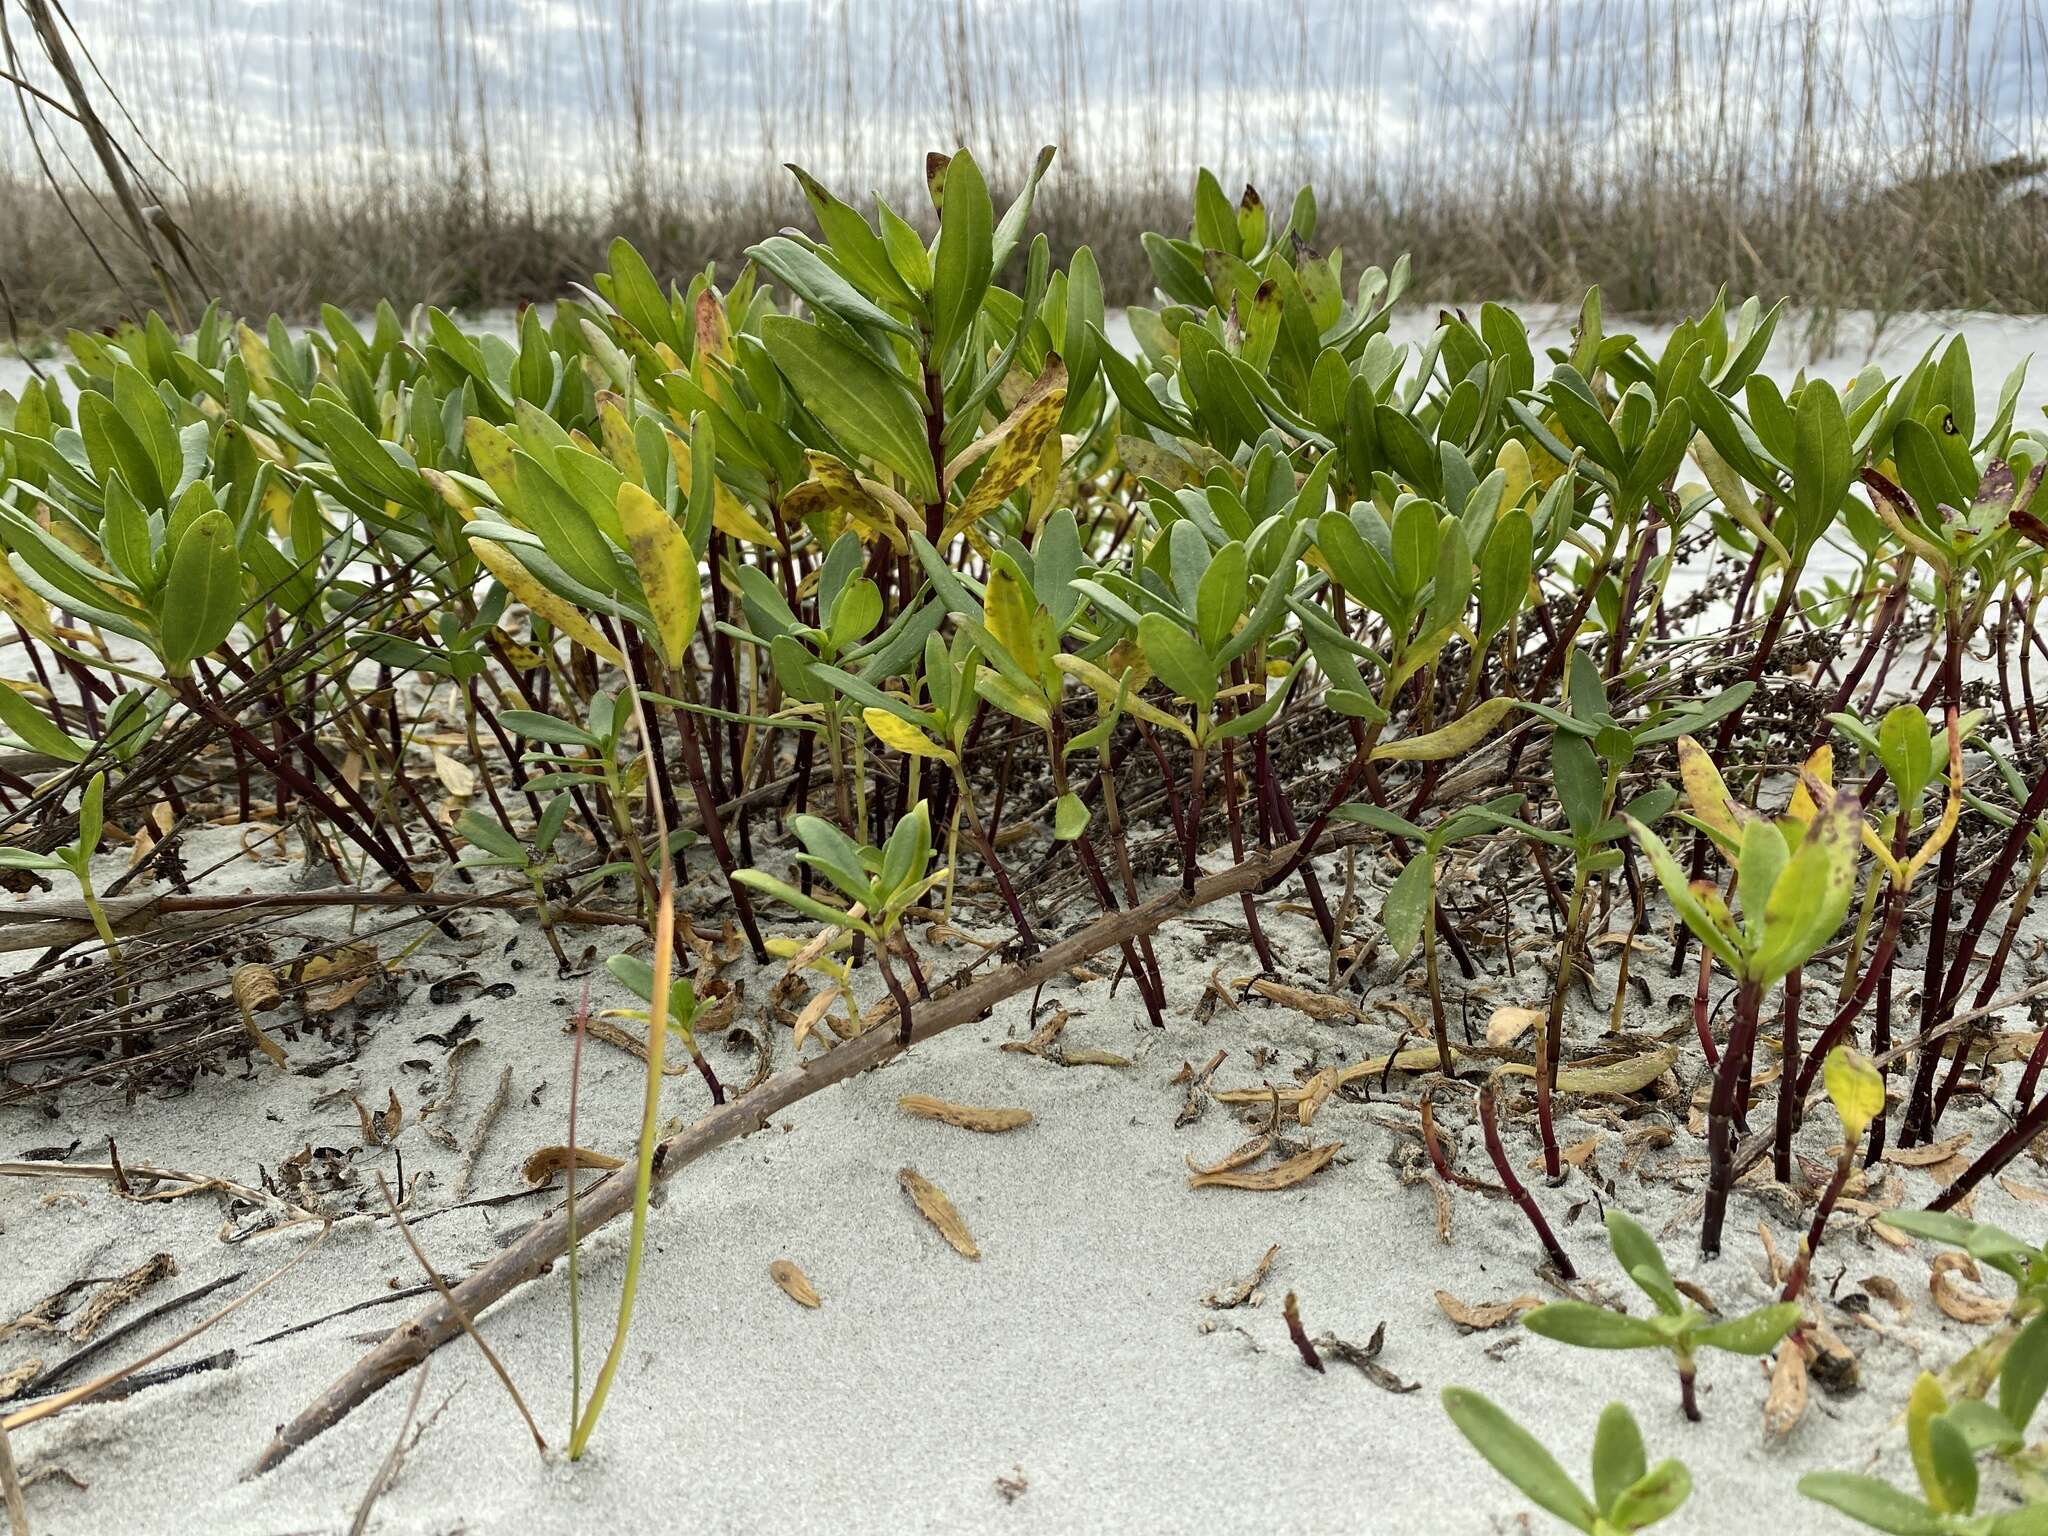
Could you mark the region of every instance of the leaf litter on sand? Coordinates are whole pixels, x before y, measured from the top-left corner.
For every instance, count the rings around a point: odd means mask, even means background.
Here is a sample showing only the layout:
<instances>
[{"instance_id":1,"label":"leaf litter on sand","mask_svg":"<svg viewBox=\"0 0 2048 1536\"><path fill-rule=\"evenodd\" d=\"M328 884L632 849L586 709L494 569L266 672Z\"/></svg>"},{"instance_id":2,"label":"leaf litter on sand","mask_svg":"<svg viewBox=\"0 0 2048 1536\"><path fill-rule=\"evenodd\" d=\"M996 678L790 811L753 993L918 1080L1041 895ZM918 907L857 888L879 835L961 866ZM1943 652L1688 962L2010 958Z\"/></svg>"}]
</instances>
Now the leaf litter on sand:
<instances>
[{"instance_id":1,"label":"leaf litter on sand","mask_svg":"<svg viewBox=\"0 0 2048 1536\"><path fill-rule=\"evenodd\" d=\"M1032 1122L1032 1112L1022 1108L973 1106L955 1103L926 1094L906 1094L899 1097L899 1108L914 1117L936 1121L966 1130L988 1134L999 1134L1020 1128Z\"/></svg>"},{"instance_id":2,"label":"leaf litter on sand","mask_svg":"<svg viewBox=\"0 0 2048 1536\"><path fill-rule=\"evenodd\" d=\"M792 1261L778 1258L769 1265L769 1274L774 1283L797 1304L809 1310L821 1307L821 1298L802 1269Z\"/></svg>"},{"instance_id":3,"label":"leaf litter on sand","mask_svg":"<svg viewBox=\"0 0 2048 1536\"><path fill-rule=\"evenodd\" d=\"M1246 1305L1256 1306L1263 1297L1259 1289L1269 1275L1279 1251L1279 1244L1273 1244L1267 1249L1249 1275L1234 1285L1207 1293L1201 1299L1204 1306L1214 1310L1230 1310Z\"/></svg>"},{"instance_id":4,"label":"leaf litter on sand","mask_svg":"<svg viewBox=\"0 0 2048 1536\"><path fill-rule=\"evenodd\" d=\"M967 1226L950 1200L935 1184L908 1166L899 1170L899 1182L919 1212L954 1250L969 1260L980 1260L980 1252Z\"/></svg>"}]
</instances>

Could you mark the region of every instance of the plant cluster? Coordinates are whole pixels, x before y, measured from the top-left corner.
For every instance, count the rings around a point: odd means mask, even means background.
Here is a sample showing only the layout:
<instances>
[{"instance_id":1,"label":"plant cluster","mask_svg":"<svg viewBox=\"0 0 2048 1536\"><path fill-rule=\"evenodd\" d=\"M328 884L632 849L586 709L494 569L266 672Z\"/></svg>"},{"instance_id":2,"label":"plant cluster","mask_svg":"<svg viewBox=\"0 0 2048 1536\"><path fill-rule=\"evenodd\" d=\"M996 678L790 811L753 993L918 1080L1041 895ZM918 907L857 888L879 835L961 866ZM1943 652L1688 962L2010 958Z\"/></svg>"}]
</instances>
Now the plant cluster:
<instances>
[{"instance_id":1,"label":"plant cluster","mask_svg":"<svg viewBox=\"0 0 2048 1536\"><path fill-rule=\"evenodd\" d=\"M1069 873L1096 917L1123 913L1120 971L1161 1025L1172 981L1150 936L1231 869L1258 868L1261 890L1231 885L1261 969L1282 970L1260 893L1297 889L1338 973L1355 982L1373 940L1425 958L1437 1071L1474 1069L1445 1002L1440 950L1475 977L1475 919L1446 898L1475 850L1535 869L1555 913L1555 960L1525 1070L1552 1179L1569 999L1596 996L1593 935L1619 923L1635 948L1669 932L1674 975L1699 944L1698 1048L1712 1081L1704 1253L1717 1253L1735 1179L1774 1146L1782 1177L1822 1064L1855 1040L1904 1085L1903 1107L1862 1094L1855 1135L1926 1142L1959 1093L1995 1091L1976 1045L2048 852L2048 786L2033 679L2048 534L2037 510L2048 436L2015 418L2020 376L1981 409L1960 337L1898 376L1775 378L1761 369L1782 310L1718 299L1653 352L1586 297L1569 345L1542 356L1505 306L1447 313L1419 348L1388 339L1408 263L1358 268L1319 240L1312 192L1276 204L1199 177L1187 225L1143 239L1158 302L1126 312L1136 352L1115 345L1094 252L1057 264L1030 211L1051 153L1003 209L965 150L927 163L928 214L854 206L799 171L814 228L761 239L739 269L666 286L624 241L590 287L503 335L471 333L442 311L256 327L213 307L183 336L154 314L107 335L71 334L67 378L0 401L0 605L18 627L27 676L0 690L0 802L12 871L69 873L119 964L89 863L108 822L226 796L241 816L299 814L402 901L501 869L543 920L609 886L653 937L611 963L649 1025L645 1186L666 1032L690 1046L714 1101L724 1090L694 1041L693 957L668 892L702 859L756 961L792 952L775 919L829 929L801 958L880 974L905 1046L934 988L910 925L966 901L1015 962L1047 942L1029 892ZM1582 1342L1671 1349L1689 1389L1696 1348L1770 1348L1790 1310L1709 1325L1678 1296L1647 1238L1617 1215L1609 1229L1654 1318L1547 1308L1530 1326ZM418 783L407 687L423 679L455 704L476 785L466 815L434 815ZM1555 1490L1584 1529L1637 1529L1684 1497L1616 1421L1593 1502ZM2048 1121L2034 1052L2011 1131L1947 1190L1949 1202L2011 1160ZM1917 1016L1892 1007L1908 907L1932 885ZM1747 1140L1760 1052L1777 1045L1775 1135ZM1379 849L1398 864L1376 913L1359 917ZM1989 709L1963 679L1976 644L1999 681ZM1833 986L1828 1022L1802 1046L1801 1000ZM1900 655L1917 623L1932 633L1919 673Z\"/></svg>"}]
</instances>

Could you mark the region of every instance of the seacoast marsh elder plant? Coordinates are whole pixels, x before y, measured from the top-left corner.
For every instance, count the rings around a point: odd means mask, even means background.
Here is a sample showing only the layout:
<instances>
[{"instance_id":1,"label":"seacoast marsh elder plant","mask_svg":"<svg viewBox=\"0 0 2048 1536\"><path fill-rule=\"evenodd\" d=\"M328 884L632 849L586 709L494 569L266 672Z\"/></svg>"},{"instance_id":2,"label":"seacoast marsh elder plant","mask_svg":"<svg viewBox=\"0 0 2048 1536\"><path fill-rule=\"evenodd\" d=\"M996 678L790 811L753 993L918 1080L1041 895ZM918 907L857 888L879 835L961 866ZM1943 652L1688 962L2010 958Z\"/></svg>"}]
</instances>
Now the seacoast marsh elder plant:
<instances>
[{"instance_id":1,"label":"seacoast marsh elder plant","mask_svg":"<svg viewBox=\"0 0 2048 1536\"><path fill-rule=\"evenodd\" d=\"M660 1150L667 1035L678 1036L713 1107L784 1079L726 1088L702 1046L733 1019L726 963L765 965L802 1060L876 1060L952 1023L956 997L1104 953L1153 1026L1172 1028L1192 992L1159 934L1209 901L1234 901L1247 957L1264 981L1333 998L1415 983L1427 1052L1391 1052L1384 1074L1475 1080L1489 1151L1563 1276L1571 1262L1512 1170L1501 1132L1530 1134L1550 1185L1573 1177L1554 1120L1584 1098L1639 1100L1664 1079L1706 1087L1702 1255L1721 1253L1750 1170L1805 1184L1795 1137L1842 1135L1807 1262L1858 1158L1931 1140L1958 1103L2012 1097L1986 1047L2048 851L2048 785L2037 691L2048 434L2018 411L2019 374L1984 401L1960 336L1898 375L1766 372L1783 307L1722 295L1653 348L1586 296L1564 344L1543 347L1505 305L1444 309L1419 344L1389 334L1411 272L1321 244L1313 192L1274 201L1199 177L1186 223L1143 238L1155 295L1113 323L1089 246L1059 264L1031 212L1051 151L1002 199L964 149L929 157L919 206L858 205L798 170L810 226L768 234L737 265L664 282L625 241L574 295L482 334L437 309L294 328L209 310L183 335L156 316L69 340L65 374L0 399L0 597L24 663L0 694L0 864L76 893L114 988L147 987L142 938L94 884L109 827L221 813L302 824L350 866L333 902L416 908L423 922L473 898L530 908L566 972L582 966L557 930L591 915L640 929L595 980L648 1059L625 1305L593 1396L574 1385L576 1454L593 1434L625 1340ZM1800 1324L1799 1285L1762 1310L1710 1321L1624 1211L1606 1229L1652 1315L1557 1301L1527 1325L1568 1343L1671 1351L1690 1412L1696 1351L1769 1352ZM1637 1530L1677 1510L1690 1485L1676 1462L1647 1469L1627 1411L1603 1420L1590 1499L1499 1411L1469 1394L1449 1400L1457 1424L1506 1475L1580 1530ZM1943 1530L1982 1519L1953 1445L2013 1457L2039 1386L2022 1373L1999 1409L1930 1409ZM1948 1188L1951 1203L2019 1157L2048 1122L2037 1044L2003 1133ZM1658 966L1696 977L1692 1019L1651 1039L1629 991ZM2039 1254L1965 1222L1902 1218L2019 1276L2032 1298ZM413 712L437 697L463 759L428 794ZM1510 983L1531 1002L1481 1041L1465 1022L1477 987ZM1867 1514L1886 1496L1836 1480L1809 1491ZM40 1092L105 1069L97 1060L47 1068ZM1816 1081L1838 1108L1806 1124Z\"/></svg>"}]
</instances>

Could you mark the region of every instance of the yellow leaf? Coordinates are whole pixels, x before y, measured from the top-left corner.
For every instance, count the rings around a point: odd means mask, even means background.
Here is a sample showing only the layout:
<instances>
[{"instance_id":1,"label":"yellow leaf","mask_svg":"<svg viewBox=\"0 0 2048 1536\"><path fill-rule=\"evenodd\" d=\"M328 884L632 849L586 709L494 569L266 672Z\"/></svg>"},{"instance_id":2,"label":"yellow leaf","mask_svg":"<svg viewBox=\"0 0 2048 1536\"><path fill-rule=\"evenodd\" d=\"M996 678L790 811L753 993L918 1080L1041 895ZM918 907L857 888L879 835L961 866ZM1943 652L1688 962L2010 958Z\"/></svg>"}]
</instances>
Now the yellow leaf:
<instances>
[{"instance_id":1,"label":"yellow leaf","mask_svg":"<svg viewBox=\"0 0 2048 1536\"><path fill-rule=\"evenodd\" d=\"M272 367L270 350L265 340L245 323L238 323L236 329L238 349L253 386L258 394L268 397L273 393Z\"/></svg>"},{"instance_id":2,"label":"yellow leaf","mask_svg":"<svg viewBox=\"0 0 2048 1536\"><path fill-rule=\"evenodd\" d=\"M572 641L614 665L623 665L619 651L572 605L543 586L505 546L489 539L469 538L468 544L486 570L537 618L544 620Z\"/></svg>"},{"instance_id":3,"label":"yellow leaf","mask_svg":"<svg viewBox=\"0 0 2048 1536\"><path fill-rule=\"evenodd\" d=\"M464 443L478 474L498 496L501 502L506 501L515 488L515 444L507 433L478 417L469 417L465 424Z\"/></svg>"},{"instance_id":4,"label":"yellow leaf","mask_svg":"<svg viewBox=\"0 0 2048 1536\"><path fill-rule=\"evenodd\" d=\"M1382 743L1375 747L1371 755L1373 760L1434 761L1455 757L1469 751L1488 735L1513 706L1514 700L1505 696L1496 696L1480 703L1458 719L1435 731Z\"/></svg>"},{"instance_id":5,"label":"yellow leaf","mask_svg":"<svg viewBox=\"0 0 2048 1536\"><path fill-rule=\"evenodd\" d=\"M619 472L630 480L645 484L646 477L631 425L625 413L623 398L607 390L598 396L601 434L605 455Z\"/></svg>"},{"instance_id":6,"label":"yellow leaf","mask_svg":"<svg viewBox=\"0 0 2048 1536\"><path fill-rule=\"evenodd\" d=\"M1810 775L1824 789L1832 787L1833 754L1831 745L1823 744L1809 758L1803 767L1801 776L1795 783L1786 810L1786 817L1803 825L1810 824L1819 808L1806 786L1806 777Z\"/></svg>"},{"instance_id":7,"label":"yellow leaf","mask_svg":"<svg viewBox=\"0 0 2048 1536\"><path fill-rule=\"evenodd\" d=\"M884 709L870 706L863 709L863 720L870 732L891 749L916 756L937 758L951 762L954 754L939 745L911 723Z\"/></svg>"},{"instance_id":8,"label":"yellow leaf","mask_svg":"<svg viewBox=\"0 0 2048 1536\"><path fill-rule=\"evenodd\" d=\"M1023 402L1001 425L968 448L947 467L948 484L979 456L987 458L978 478L949 523L953 530L973 523L1042 471L1042 454L1064 411L1066 391L1063 383Z\"/></svg>"},{"instance_id":9,"label":"yellow leaf","mask_svg":"<svg viewBox=\"0 0 2048 1536\"><path fill-rule=\"evenodd\" d=\"M722 481L713 477L713 526L730 537L769 549L781 549L780 540ZM664 428L680 486L690 487L693 477L693 456L687 440Z\"/></svg>"},{"instance_id":10,"label":"yellow leaf","mask_svg":"<svg viewBox=\"0 0 2048 1536\"><path fill-rule=\"evenodd\" d=\"M1035 681L1042 681L1042 670L1033 632L1033 608L1027 602L1022 584L1007 565L999 563L992 568L986 587L984 607L987 630L1027 675Z\"/></svg>"},{"instance_id":11,"label":"yellow leaf","mask_svg":"<svg viewBox=\"0 0 2048 1536\"><path fill-rule=\"evenodd\" d=\"M436 748L433 753L433 763L436 776L450 795L459 799L467 799L475 794L478 779L474 770L442 749Z\"/></svg>"},{"instance_id":12,"label":"yellow leaf","mask_svg":"<svg viewBox=\"0 0 2048 1536\"><path fill-rule=\"evenodd\" d=\"M3 555L0 555L0 608L32 635L47 640L54 637L49 605L23 582Z\"/></svg>"},{"instance_id":13,"label":"yellow leaf","mask_svg":"<svg viewBox=\"0 0 2048 1536\"><path fill-rule=\"evenodd\" d=\"M1823 1065L1823 1083L1843 1125L1846 1144L1853 1146L1867 1126L1884 1109L1885 1091L1883 1078L1868 1057L1851 1047L1839 1046L1830 1051Z\"/></svg>"},{"instance_id":14,"label":"yellow leaf","mask_svg":"<svg viewBox=\"0 0 2048 1536\"><path fill-rule=\"evenodd\" d=\"M1508 438L1497 455L1496 467L1504 472L1505 482L1499 508L1502 514L1517 507L1535 482L1528 451L1518 439Z\"/></svg>"},{"instance_id":15,"label":"yellow leaf","mask_svg":"<svg viewBox=\"0 0 2048 1536\"><path fill-rule=\"evenodd\" d=\"M1731 845L1739 845L1743 834L1735 803L1717 769L1696 739L1682 735L1677 744L1680 771L1688 802L1695 816L1712 831Z\"/></svg>"},{"instance_id":16,"label":"yellow leaf","mask_svg":"<svg viewBox=\"0 0 2048 1536\"><path fill-rule=\"evenodd\" d=\"M663 659L669 668L679 666L691 642L702 600L696 561L686 539L664 507L641 487L628 481L620 486L616 510L652 618Z\"/></svg>"},{"instance_id":17,"label":"yellow leaf","mask_svg":"<svg viewBox=\"0 0 2048 1536\"><path fill-rule=\"evenodd\" d=\"M852 520L868 543L885 536L899 553L908 551L908 544L889 504L877 497L853 470L834 457L813 451L805 453L810 477L786 493L781 506L785 524L822 516L828 520L824 544L842 528L841 518Z\"/></svg>"}]
</instances>

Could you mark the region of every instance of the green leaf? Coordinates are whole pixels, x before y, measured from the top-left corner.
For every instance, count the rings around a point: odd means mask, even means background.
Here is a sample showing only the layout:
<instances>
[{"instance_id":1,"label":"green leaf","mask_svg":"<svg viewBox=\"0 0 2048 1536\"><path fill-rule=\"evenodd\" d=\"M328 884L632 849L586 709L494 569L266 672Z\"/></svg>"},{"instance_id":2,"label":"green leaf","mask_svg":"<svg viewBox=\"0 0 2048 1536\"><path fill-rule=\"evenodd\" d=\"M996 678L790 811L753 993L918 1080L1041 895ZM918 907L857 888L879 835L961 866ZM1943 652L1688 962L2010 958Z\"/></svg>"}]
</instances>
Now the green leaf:
<instances>
[{"instance_id":1,"label":"green leaf","mask_svg":"<svg viewBox=\"0 0 2048 1536\"><path fill-rule=\"evenodd\" d=\"M1388 890L1381 916L1382 926L1399 959L1405 963L1419 941L1432 908L1433 890L1433 857L1425 852L1412 857Z\"/></svg>"},{"instance_id":2,"label":"green leaf","mask_svg":"<svg viewBox=\"0 0 2048 1536\"><path fill-rule=\"evenodd\" d=\"M1730 935L1723 931L1705 906L1691 890L1684 871L1661 838L1645 824L1629 816L1626 822L1677 912L1695 934L1732 972L1742 973L1743 960Z\"/></svg>"},{"instance_id":3,"label":"green leaf","mask_svg":"<svg viewBox=\"0 0 2048 1536\"><path fill-rule=\"evenodd\" d=\"M1690 1474L1677 1460L1667 1459L1653 1468L1618 1497L1609 1513L1612 1522L1623 1531L1634 1532L1670 1516L1687 1501L1692 1490Z\"/></svg>"},{"instance_id":4,"label":"green leaf","mask_svg":"<svg viewBox=\"0 0 2048 1536\"><path fill-rule=\"evenodd\" d=\"M1604 1409L1598 1422L1591 1458L1594 1499L1602 1514L1612 1516L1616 1499L1645 1477L1647 1470L1646 1455L1638 1424L1624 1403L1613 1402Z\"/></svg>"},{"instance_id":5,"label":"green leaf","mask_svg":"<svg viewBox=\"0 0 2048 1536\"><path fill-rule=\"evenodd\" d=\"M1452 1386L1442 1392L1443 1405L1454 1425L1495 1470L1540 1507L1580 1531L1591 1533L1600 1513L1539 1442L1497 1406L1477 1392Z\"/></svg>"},{"instance_id":6,"label":"green leaf","mask_svg":"<svg viewBox=\"0 0 2048 1536\"><path fill-rule=\"evenodd\" d=\"M990 284L993 267L994 214L987 185L971 154L963 149L954 154L946 168L942 198L941 226L934 258L934 279L932 304L934 357L943 360L972 326Z\"/></svg>"},{"instance_id":7,"label":"green leaf","mask_svg":"<svg viewBox=\"0 0 2048 1536\"><path fill-rule=\"evenodd\" d=\"M1764 906L1763 937L1754 959L1754 976L1768 987L1817 952L1840 928L1854 894L1860 839L1860 814L1854 797L1842 794L1812 822L1777 879Z\"/></svg>"},{"instance_id":8,"label":"green leaf","mask_svg":"<svg viewBox=\"0 0 2048 1536\"><path fill-rule=\"evenodd\" d=\"M232 523L223 511L213 510L202 515L189 526L175 548L163 594L159 639L163 660L173 675L184 676L192 661L216 648L227 636L242 612L242 569Z\"/></svg>"},{"instance_id":9,"label":"green leaf","mask_svg":"<svg viewBox=\"0 0 2048 1536\"><path fill-rule=\"evenodd\" d=\"M813 251L787 236L775 235L749 248L746 254L791 289L813 309L827 311L855 326L872 326L915 341L916 331L866 298ZM884 257L881 269L893 277L877 238L869 231L869 239L875 241L874 255ZM853 214L853 221L865 230L865 223ZM895 287L908 297L900 282ZM835 246L835 255L843 254Z\"/></svg>"},{"instance_id":10,"label":"green leaf","mask_svg":"<svg viewBox=\"0 0 2048 1536\"><path fill-rule=\"evenodd\" d=\"M1069 792L1058 797L1055 807L1055 838L1060 841L1073 841L1082 836L1086 829L1089 819L1088 809L1077 794Z\"/></svg>"},{"instance_id":11,"label":"green leaf","mask_svg":"<svg viewBox=\"0 0 2048 1536\"><path fill-rule=\"evenodd\" d=\"M1854 475L1854 453L1850 432L1838 394L1824 379L1810 378L1801 388L1794 422L1792 507L1796 532L1795 554L1802 554L1824 534L1835 518Z\"/></svg>"},{"instance_id":12,"label":"green leaf","mask_svg":"<svg viewBox=\"0 0 2048 1536\"><path fill-rule=\"evenodd\" d=\"M1212 708L1220 679L1214 661L1185 629L1161 613L1143 613L1136 633L1141 649L1154 674L1178 695L1194 704L1198 714L1206 716Z\"/></svg>"},{"instance_id":13,"label":"green leaf","mask_svg":"<svg viewBox=\"0 0 2048 1536\"><path fill-rule=\"evenodd\" d=\"M1933 1483L1923 1489L1933 1507L1957 1514L1968 1514L1974 1511L1979 1481L1974 1455L1960 1427L1945 1414L1934 1417L1927 1425L1927 1440Z\"/></svg>"},{"instance_id":14,"label":"green leaf","mask_svg":"<svg viewBox=\"0 0 2048 1536\"><path fill-rule=\"evenodd\" d=\"M492 817L483 815L474 809L468 809L457 819L454 831L466 841L487 852L520 865L526 863L526 850L517 837Z\"/></svg>"},{"instance_id":15,"label":"green leaf","mask_svg":"<svg viewBox=\"0 0 2048 1536\"><path fill-rule=\"evenodd\" d=\"M599 738L575 724L547 714L524 710L504 710L497 715L500 723L515 734L526 739L557 745L579 746L595 750L601 746Z\"/></svg>"},{"instance_id":16,"label":"green leaf","mask_svg":"<svg viewBox=\"0 0 2048 1536\"><path fill-rule=\"evenodd\" d=\"M1801 1495L1829 1506L1870 1527L1897 1536L1944 1536L1950 1529L1931 1507L1878 1479L1845 1472L1825 1471L1806 1474L1797 1485Z\"/></svg>"},{"instance_id":17,"label":"green leaf","mask_svg":"<svg viewBox=\"0 0 2048 1536\"><path fill-rule=\"evenodd\" d=\"M71 764L83 762L90 753L87 745L72 738L11 686L0 682L0 723L30 750Z\"/></svg>"},{"instance_id":18,"label":"green leaf","mask_svg":"<svg viewBox=\"0 0 2048 1536\"><path fill-rule=\"evenodd\" d=\"M1694 1331L1692 1337L1695 1346L1716 1348L1733 1353L1751 1356L1768 1354L1800 1320L1800 1305L1796 1302L1784 1302L1760 1308L1744 1315Z\"/></svg>"},{"instance_id":19,"label":"green leaf","mask_svg":"<svg viewBox=\"0 0 2048 1536\"><path fill-rule=\"evenodd\" d=\"M2048 1384L2048 1313L2042 1313L2030 1320L2012 1343L2000 1368L1998 1391L1999 1408L2004 1417L2016 1430L2025 1431Z\"/></svg>"},{"instance_id":20,"label":"green leaf","mask_svg":"<svg viewBox=\"0 0 2048 1536\"><path fill-rule=\"evenodd\" d=\"M1606 1218L1606 1226L1615 1257L1635 1282L1656 1304L1661 1312L1674 1315L1682 1311L1683 1305L1657 1244L1641 1226L1620 1209L1609 1207Z\"/></svg>"},{"instance_id":21,"label":"green leaf","mask_svg":"<svg viewBox=\"0 0 2048 1536\"><path fill-rule=\"evenodd\" d=\"M914 501L930 503L938 496L922 408L901 374L809 323L788 316L770 315L761 322L761 336L774 363L789 380L801 401L847 449L876 459L908 480Z\"/></svg>"},{"instance_id":22,"label":"green leaf","mask_svg":"<svg viewBox=\"0 0 2048 1536\"><path fill-rule=\"evenodd\" d=\"M1216 550L1199 580L1195 613L1199 641L1204 650L1212 654L1219 652L1246 610L1248 595L1247 559L1244 543L1233 541Z\"/></svg>"},{"instance_id":23,"label":"green leaf","mask_svg":"<svg viewBox=\"0 0 2048 1536\"><path fill-rule=\"evenodd\" d=\"M84 859L90 859L98 848L104 824L104 800L106 785L106 776L103 771L94 774L82 794L78 817L78 837L75 845Z\"/></svg>"},{"instance_id":24,"label":"green leaf","mask_svg":"<svg viewBox=\"0 0 2048 1536\"><path fill-rule=\"evenodd\" d=\"M1606 1349L1666 1348L1670 1341L1666 1333L1654 1323L1589 1303L1565 1301L1546 1304L1527 1313L1522 1320L1524 1326L1539 1335L1585 1348Z\"/></svg>"},{"instance_id":25,"label":"green leaf","mask_svg":"<svg viewBox=\"0 0 2048 1536\"><path fill-rule=\"evenodd\" d=\"M1577 838L1589 840L1600 824L1605 790L1605 774L1591 747L1581 736L1559 730L1553 733L1550 767L1567 823Z\"/></svg>"},{"instance_id":26,"label":"green leaf","mask_svg":"<svg viewBox=\"0 0 2048 1536\"><path fill-rule=\"evenodd\" d=\"M837 928L867 931L867 925L844 910L834 908L759 870L742 869L734 872L733 878L738 882L762 893L816 920Z\"/></svg>"},{"instance_id":27,"label":"green leaf","mask_svg":"<svg viewBox=\"0 0 2048 1536\"><path fill-rule=\"evenodd\" d=\"M920 799L912 809L898 820L883 848L882 866L879 883L886 899L896 900L923 875L930 859L931 843L928 801Z\"/></svg>"}]
</instances>

